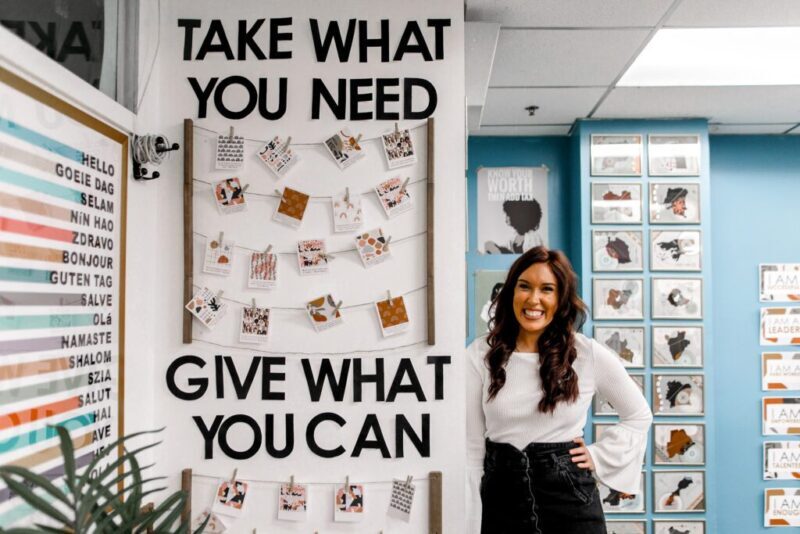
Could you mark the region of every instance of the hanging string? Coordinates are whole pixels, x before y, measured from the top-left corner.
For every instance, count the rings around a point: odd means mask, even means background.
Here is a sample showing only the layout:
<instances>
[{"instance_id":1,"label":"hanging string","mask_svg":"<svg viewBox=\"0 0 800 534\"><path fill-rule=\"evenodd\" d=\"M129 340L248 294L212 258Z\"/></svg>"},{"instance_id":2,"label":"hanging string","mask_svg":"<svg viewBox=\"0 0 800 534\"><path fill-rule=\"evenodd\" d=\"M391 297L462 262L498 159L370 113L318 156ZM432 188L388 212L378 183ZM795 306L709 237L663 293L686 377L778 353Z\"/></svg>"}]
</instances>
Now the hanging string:
<instances>
[{"instance_id":1,"label":"hanging string","mask_svg":"<svg viewBox=\"0 0 800 534\"><path fill-rule=\"evenodd\" d=\"M274 198L278 199L282 197L273 193L258 193L247 191L246 196L252 196L268 198ZM309 198L313 200L331 200L334 196L329 196L309 195ZM362 196L366 196L375 195L375 189L373 188L369 190L361 193L350 193L355 194ZM408 186L419 183L426 182L428 177L424 177L413 181L409 181ZM205 184L212 187L216 184L200 179L194 178L193 181Z\"/></svg>"},{"instance_id":2,"label":"hanging string","mask_svg":"<svg viewBox=\"0 0 800 534\"><path fill-rule=\"evenodd\" d=\"M283 310L300 311L307 312L307 307L291 307L269 306L269 310ZM360 308L367 306L372 306L376 303L374 301L369 302L339 307L340 310ZM244 306L251 307L253 303L243 302L223 296L224 297L217 297L230 302L233 302ZM424 289L428 286L424 285L422 286L411 290L399 296L406 296ZM193 289L199 289L204 286L193 284ZM392 298L397 298L394 294Z\"/></svg>"},{"instance_id":3,"label":"hanging string","mask_svg":"<svg viewBox=\"0 0 800 534\"><path fill-rule=\"evenodd\" d=\"M369 349L339 352L305 352L269 351L257 350L252 346L244 346L228 345L193 337L192 340L222 348L240 350L254 352L261 354L281 356L313 356L317 357L340 356L348 355L349 356L355 356L361 354L365 354L380 353L385 354L422 345L427 345L427 340L422 340L407 344L379 349Z\"/></svg>"},{"instance_id":4,"label":"hanging string","mask_svg":"<svg viewBox=\"0 0 800 534\"><path fill-rule=\"evenodd\" d=\"M299 143L292 141L291 146L294 147L324 147L324 142L308 143ZM207 132L215 134L217 136L226 136L229 134L225 132L220 132L195 124L194 127L195 130L203 130ZM427 120L406 128L402 128L401 131L405 129L414 130L423 127L427 125ZM262 145L267 143L266 140L244 137L244 140L258 143ZM361 137L359 142L375 140L381 139L382 135L371 137Z\"/></svg>"},{"instance_id":5,"label":"hanging string","mask_svg":"<svg viewBox=\"0 0 800 534\"><path fill-rule=\"evenodd\" d=\"M237 476L236 480L250 483L269 484L288 484L290 480L274 480L251 478L244 478ZM405 477L391 480L375 480L371 481L351 480L352 483L363 485L393 484L396 480L405 481ZM344 485L344 481L327 482L325 481L309 481L307 482L295 480L296 485L324 485L328 486L332 485L336 487ZM219 476L198 473L192 472L192 477L201 478L212 479L221 481L230 480L230 474ZM420 482L429 481L431 477L424 476L411 478L413 482Z\"/></svg>"},{"instance_id":6,"label":"hanging string","mask_svg":"<svg viewBox=\"0 0 800 534\"><path fill-rule=\"evenodd\" d=\"M392 239L389 245L392 245L410 240L411 239L427 234L427 231L421 232L397 239ZM357 252L357 247L327 252L327 254L332 256L345 253ZM242 246L234 245L234 248L240 249L254 253L263 253L264 249L260 250ZM290 255L294 256L298 254L296 250L294 251L273 251L270 253L281 255ZM195 236L208 239L210 237L200 232L192 232Z\"/></svg>"}]
</instances>

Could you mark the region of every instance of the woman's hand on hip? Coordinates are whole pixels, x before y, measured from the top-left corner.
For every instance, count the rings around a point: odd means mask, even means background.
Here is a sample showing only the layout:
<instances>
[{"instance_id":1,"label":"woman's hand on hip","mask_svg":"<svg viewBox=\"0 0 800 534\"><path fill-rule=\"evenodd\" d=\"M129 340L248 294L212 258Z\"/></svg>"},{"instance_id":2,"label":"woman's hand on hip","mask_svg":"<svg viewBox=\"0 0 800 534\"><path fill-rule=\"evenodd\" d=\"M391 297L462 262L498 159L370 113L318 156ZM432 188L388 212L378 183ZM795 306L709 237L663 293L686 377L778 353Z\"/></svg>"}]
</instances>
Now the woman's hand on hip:
<instances>
[{"instance_id":1,"label":"woman's hand on hip","mask_svg":"<svg viewBox=\"0 0 800 534\"><path fill-rule=\"evenodd\" d=\"M575 438L573 441L579 445L577 447L570 449L571 458L573 463L577 463L578 467L588 469L594 472L595 466L588 449L583 438Z\"/></svg>"}]
</instances>

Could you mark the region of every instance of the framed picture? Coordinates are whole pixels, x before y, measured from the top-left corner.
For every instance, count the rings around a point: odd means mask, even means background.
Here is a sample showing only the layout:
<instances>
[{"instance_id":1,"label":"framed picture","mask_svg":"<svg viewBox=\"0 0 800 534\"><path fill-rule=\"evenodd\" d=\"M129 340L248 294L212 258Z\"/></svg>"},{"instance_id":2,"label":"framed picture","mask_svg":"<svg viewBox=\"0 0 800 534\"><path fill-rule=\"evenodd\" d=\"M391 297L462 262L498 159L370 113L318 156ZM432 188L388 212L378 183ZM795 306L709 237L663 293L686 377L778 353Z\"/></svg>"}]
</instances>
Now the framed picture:
<instances>
[{"instance_id":1,"label":"framed picture","mask_svg":"<svg viewBox=\"0 0 800 534\"><path fill-rule=\"evenodd\" d=\"M490 320L494 314L494 309L493 302L499 293L505 281L508 271L480 270L474 273L475 279L474 319L475 331L475 337L485 335L488 331L488 325Z\"/></svg>"},{"instance_id":2,"label":"framed picture","mask_svg":"<svg viewBox=\"0 0 800 534\"><path fill-rule=\"evenodd\" d=\"M650 134L648 138L648 172L650 176L700 176L701 145L699 135L688 134L680 135Z\"/></svg>"},{"instance_id":3,"label":"framed picture","mask_svg":"<svg viewBox=\"0 0 800 534\"><path fill-rule=\"evenodd\" d=\"M615 425L617 423L593 423L593 442L596 442L600 440L604 432L609 428Z\"/></svg>"},{"instance_id":4,"label":"framed picture","mask_svg":"<svg viewBox=\"0 0 800 534\"><path fill-rule=\"evenodd\" d=\"M759 264L760 291L760 302L793 302L800 301L800 264Z\"/></svg>"},{"instance_id":5,"label":"framed picture","mask_svg":"<svg viewBox=\"0 0 800 534\"><path fill-rule=\"evenodd\" d=\"M702 368L704 364L703 349L703 327L681 325L659 326L653 325L652 330L652 352L652 367L683 367Z\"/></svg>"},{"instance_id":6,"label":"framed picture","mask_svg":"<svg viewBox=\"0 0 800 534\"><path fill-rule=\"evenodd\" d=\"M702 271L702 235L700 230L650 230L650 249L651 271Z\"/></svg>"},{"instance_id":7,"label":"framed picture","mask_svg":"<svg viewBox=\"0 0 800 534\"><path fill-rule=\"evenodd\" d=\"M762 390L800 391L800 352L762 352Z\"/></svg>"},{"instance_id":8,"label":"framed picture","mask_svg":"<svg viewBox=\"0 0 800 534\"><path fill-rule=\"evenodd\" d=\"M642 163L643 141L642 135L636 134L592 134L590 152L592 176L642 176Z\"/></svg>"},{"instance_id":9,"label":"framed picture","mask_svg":"<svg viewBox=\"0 0 800 534\"><path fill-rule=\"evenodd\" d=\"M764 527L777 527L800 526L800 489L796 488L770 488L765 490L764 521Z\"/></svg>"},{"instance_id":10,"label":"framed picture","mask_svg":"<svg viewBox=\"0 0 800 534\"><path fill-rule=\"evenodd\" d=\"M641 224L643 220L643 208L642 185L638 183L591 183L591 224Z\"/></svg>"},{"instance_id":11,"label":"framed picture","mask_svg":"<svg viewBox=\"0 0 800 534\"><path fill-rule=\"evenodd\" d=\"M645 485L644 480L645 474L643 471L640 483L640 491L635 494L629 494L608 487L601 483L598 483L598 488L603 508L604 513L609 514L638 513L644 513L646 510L646 504Z\"/></svg>"},{"instance_id":12,"label":"framed picture","mask_svg":"<svg viewBox=\"0 0 800 534\"><path fill-rule=\"evenodd\" d=\"M672 521L668 520L653 520L653 534L674 534L678 533L685 534L705 534L705 521L701 520L676 520Z\"/></svg>"},{"instance_id":13,"label":"framed picture","mask_svg":"<svg viewBox=\"0 0 800 534\"><path fill-rule=\"evenodd\" d=\"M593 401L593 415L598 416L619 416L613 405L604 397L599 392L595 394ZM644 396L644 382L645 378L644 375L633 375L629 375Z\"/></svg>"},{"instance_id":14,"label":"framed picture","mask_svg":"<svg viewBox=\"0 0 800 534\"><path fill-rule=\"evenodd\" d=\"M653 460L653 465L705 465L706 460L705 449L705 424L690 424L678 423L674 424L657 423L653 424L653 449L654 453Z\"/></svg>"},{"instance_id":15,"label":"framed picture","mask_svg":"<svg viewBox=\"0 0 800 534\"><path fill-rule=\"evenodd\" d=\"M699 224L701 220L700 215L700 185L696 183L650 183L649 190L649 223L654 224Z\"/></svg>"},{"instance_id":16,"label":"framed picture","mask_svg":"<svg viewBox=\"0 0 800 534\"><path fill-rule=\"evenodd\" d=\"M653 401L652 406L654 415L664 415L697 416L704 415L704 376L700 374L653 374Z\"/></svg>"},{"instance_id":17,"label":"framed picture","mask_svg":"<svg viewBox=\"0 0 800 534\"><path fill-rule=\"evenodd\" d=\"M652 278L652 291L651 295L653 319L702 319L702 278Z\"/></svg>"},{"instance_id":18,"label":"framed picture","mask_svg":"<svg viewBox=\"0 0 800 534\"><path fill-rule=\"evenodd\" d=\"M606 271L610 272L619 271L643 271L643 232L639 230L609 231L600 231L596 230L592 232L593 254L593 270L597 272Z\"/></svg>"},{"instance_id":19,"label":"framed picture","mask_svg":"<svg viewBox=\"0 0 800 534\"><path fill-rule=\"evenodd\" d=\"M642 278L624 278L606 279L594 278L593 283L593 319L600 320L640 320L644 318L643 299L643 288L644 282Z\"/></svg>"},{"instance_id":20,"label":"framed picture","mask_svg":"<svg viewBox=\"0 0 800 534\"><path fill-rule=\"evenodd\" d=\"M761 308L760 327L760 345L800 345L800 307L776 307L774 308Z\"/></svg>"},{"instance_id":21,"label":"framed picture","mask_svg":"<svg viewBox=\"0 0 800 534\"><path fill-rule=\"evenodd\" d=\"M647 534L646 527L646 521L640 520L610 520L606 521L607 534Z\"/></svg>"},{"instance_id":22,"label":"framed picture","mask_svg":"<svg viewBox=\"0 0 800 534\"><path fill-rule=\"evenodd\" d=\"M763 444L763 480L795 480L800 479L800 442L796 441L768 441Z\"/></svg>"},{"instance_id":23,"label":"framed picture","mask_svg":"<svg viewBox=\"0 0 800 534\"><path fill-rule=\"evenodd\" d=\"M644 368L645 327L608 326L594 326L594 339L617 354L625 367L630 368Z\"/></svg>"},{"instance_id":24,"label":"framed picture","mask_svg":"<svg viewBox=\"0 0 800 534\"><path fill-rule=\"evenodd\" d=\"M800 435L800 398L796 397L766 397L762 399L762 435Z\"/></svg>"},{"instance_id":25,"label":"framed picture","mask_svg":"<svg viewBox=\"0 0 800 534\"><path fill-rule=\"evenodd\" d=\"M671 513L704 512L706 507L705 502L705 471L653 471L654 502L654 513Z\"/></svg>"}]
</instances>

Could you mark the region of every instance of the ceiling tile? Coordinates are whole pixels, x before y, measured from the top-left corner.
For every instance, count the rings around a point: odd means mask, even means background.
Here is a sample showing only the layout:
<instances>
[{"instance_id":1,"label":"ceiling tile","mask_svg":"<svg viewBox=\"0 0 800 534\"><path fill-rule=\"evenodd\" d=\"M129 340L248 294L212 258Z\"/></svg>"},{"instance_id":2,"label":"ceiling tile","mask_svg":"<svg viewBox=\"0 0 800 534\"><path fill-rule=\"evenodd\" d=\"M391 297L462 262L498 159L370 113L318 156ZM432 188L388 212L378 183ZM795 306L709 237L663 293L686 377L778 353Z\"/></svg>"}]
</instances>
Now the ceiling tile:
<instances>
[{"instance_id":1,"label":"ceiling tile","mask_svg":"<svg viewBox=\"0 0 800 534\"><path fill-rule=\"evenodd\" d=\"M501 30L491 78L489 86L565 86L610 85L641 46L649 33L647 30Z\"/></svg>"},{"instance_id":2,"label":"ceiling tile","mask_svg":"<svg viewBox=\"0 0 800 534\"><path fill-rule=\"evenodd\" d=\"M757 135L766 134L782 134L794 126L796 124L709 124L709 134L714 135L743 134Z\"/></svg>"},{"instance_id":3,"label":"ceiling tile","mask_svg":"<svg viewBox=\"0 0 800 534\"><path fill-rule=\"evenodd\" d=\"M614 88L592 118L669 118L702 117L716 123L779 123L800 122L800 86L741 86L737 87L631 87Z\"/></svg>"},{"instance_id":4,"label":"ceiling tile","mask_svg":"<svg viewBox=\"0 0 800 534\"><path fill-rule=\"evenodd\" d=\"M533 126L510 126L488 127L482 127L476 131L470 131L470 136L535 136L558 135L568 135L571 124L563 125Z\"/></svg>"},{"instance_id":5,"label":"ceiling tile","mask_svg":"<svg viewBox=\"0 0 800 534\"><path fill-rule=\"evenodd\" d=\"M563 88L559 89L541 88L489 88L480 125L525 125L548 124L570 124L577 118L585 117L591 110L605 91L605 88ZM524 109L532 104L540 107L531 118Z\"/></svg>"},{"instance_id":6,"label":"ceiling tile","mask_svg":"<svg viewBox=\"0 0 800 534\"><path fill-rule=\"evenodd\" d=\"M467 0L466 20L473 21L499 22L504 26L551 27L605 27L654 26L672 3L672 0L616 0L612 2L605 0L506 0L502 1L492 0Z\"/></svg>"},{"instance_id":7,"label":"ceiling tile","mask_svg":"<svg viewBox=\"0 0 800 534\"><path fill-rule=\"evenodd\" d=\"M800 3L796 0L774 0L764 1L742 0L683 0L665 23L665 27L747 27L770 26L800 26Z\"/></svg>"}]
</instances>

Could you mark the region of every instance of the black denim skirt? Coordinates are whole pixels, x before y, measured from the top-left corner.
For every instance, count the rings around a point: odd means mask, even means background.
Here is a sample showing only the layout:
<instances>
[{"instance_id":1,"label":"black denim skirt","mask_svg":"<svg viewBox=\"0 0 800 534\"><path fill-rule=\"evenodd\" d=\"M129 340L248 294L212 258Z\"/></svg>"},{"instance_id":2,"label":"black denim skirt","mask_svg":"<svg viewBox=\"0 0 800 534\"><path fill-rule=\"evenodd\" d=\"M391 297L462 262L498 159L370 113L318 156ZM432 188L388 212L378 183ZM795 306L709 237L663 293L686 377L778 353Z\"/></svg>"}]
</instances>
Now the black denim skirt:
<instances>
[{"instance_id":1,"label":"black denim skirt","mask_svg":"<svg viewBox=\"0 0 800 534\"><path fill-rule=\"evenodd\" d=\"M575 442L549 443L531 443L522 451L509 444L493 442L487 439L484 463L484 472L480 488L482 503L482 523L481 534L607 534L605 520L596 483L590 471L579 467L572 462L569 450L578 446Z\"/></svg>"}]
</instances>

